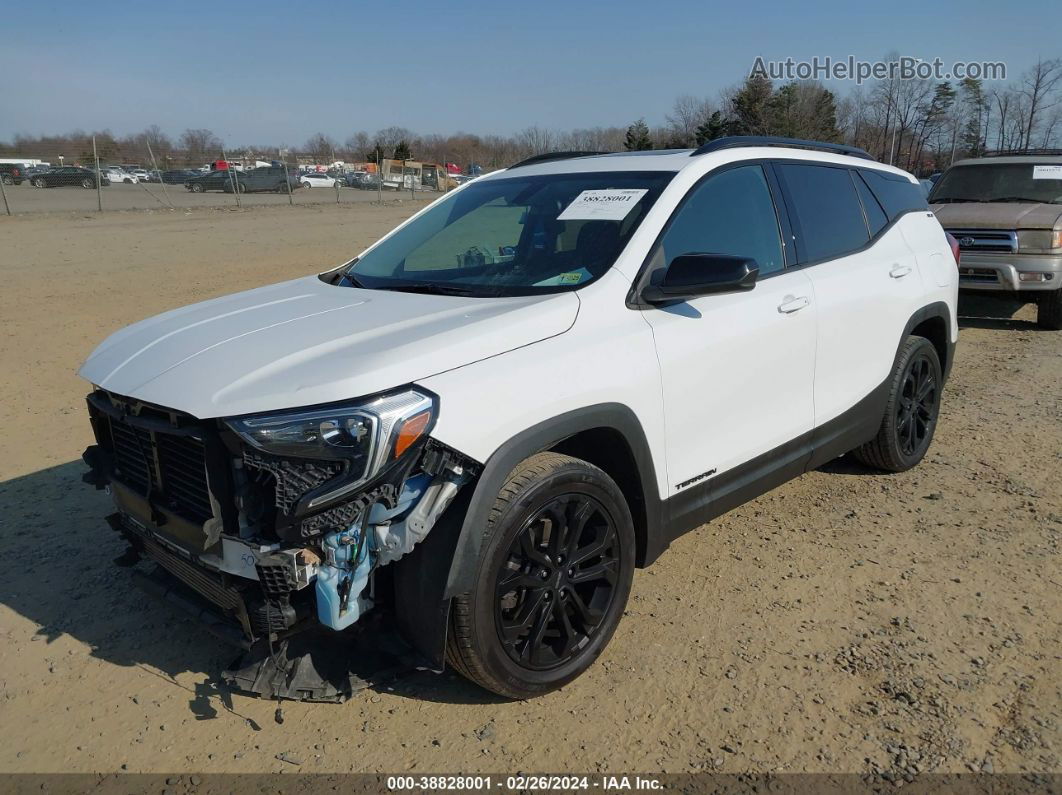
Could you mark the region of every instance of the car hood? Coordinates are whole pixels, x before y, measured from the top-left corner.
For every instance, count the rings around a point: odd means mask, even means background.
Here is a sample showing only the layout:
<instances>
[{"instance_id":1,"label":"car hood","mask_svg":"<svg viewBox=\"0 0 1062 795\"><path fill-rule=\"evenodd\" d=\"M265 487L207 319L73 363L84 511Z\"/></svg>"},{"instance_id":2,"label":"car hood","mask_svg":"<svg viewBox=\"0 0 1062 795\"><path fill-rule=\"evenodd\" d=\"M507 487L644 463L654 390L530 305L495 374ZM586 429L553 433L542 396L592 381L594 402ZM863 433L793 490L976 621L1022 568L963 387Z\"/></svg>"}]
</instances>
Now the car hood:
<instances>
[{"instance_id":1,"label":"car hood","mask_svg":"<svg viewBox=\"0 0 1062 795\"><path fill-rule=\"evenodd\" d=\"M944 228L996 229L1052 229L1062 214L1062 207L1056 204L1034 203L971 203L934 204L930 207Z\"/></svg>"},{"instance_id":2,"label":"car hood","mask_svg":"<svg viewBox=\"0 0 1062 795\"><path fill-rule=\"evenodd\" d=\"M355 398L396 387L564 333L574 324L580 301L574 293L508 298L477 298L429 295L331 286L312 276L191 305L138 322L113 334L98 347L79 370L80 376L108 391L208 418L270 411Z\"/></svg>"}]
</instances>

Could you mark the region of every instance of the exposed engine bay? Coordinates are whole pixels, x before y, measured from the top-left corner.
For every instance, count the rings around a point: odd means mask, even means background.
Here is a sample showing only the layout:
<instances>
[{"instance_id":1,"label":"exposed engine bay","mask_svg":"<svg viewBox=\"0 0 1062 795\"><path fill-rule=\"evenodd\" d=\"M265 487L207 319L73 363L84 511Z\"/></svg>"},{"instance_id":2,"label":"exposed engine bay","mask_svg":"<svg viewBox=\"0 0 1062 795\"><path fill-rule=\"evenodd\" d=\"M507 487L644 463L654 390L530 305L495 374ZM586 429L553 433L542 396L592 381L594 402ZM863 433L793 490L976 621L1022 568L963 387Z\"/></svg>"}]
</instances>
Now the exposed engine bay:
<instances>
[{"instance_id":1,"label":"exposed engine bay","mask_svg":"<svg viewBox=\"0 0 1062 795\"><path fill-rule=\"evenodd\" d=\"M211 605L201 617L210 628L245 646L279 643L307 629L320 628L338 632L350 628L378 603L377 576L380 569L402 559L424 540L461 489L479 474L480 464L429 437L436 407L432 397L414 389L354 405L283 413L269 417L206 420L97 390L87 398L97 444L85 451L86 481L110 492L117 510L107 520L129 543L129 550L118 562L127 566L148 559Z\"/></svg>"}]
</instances>

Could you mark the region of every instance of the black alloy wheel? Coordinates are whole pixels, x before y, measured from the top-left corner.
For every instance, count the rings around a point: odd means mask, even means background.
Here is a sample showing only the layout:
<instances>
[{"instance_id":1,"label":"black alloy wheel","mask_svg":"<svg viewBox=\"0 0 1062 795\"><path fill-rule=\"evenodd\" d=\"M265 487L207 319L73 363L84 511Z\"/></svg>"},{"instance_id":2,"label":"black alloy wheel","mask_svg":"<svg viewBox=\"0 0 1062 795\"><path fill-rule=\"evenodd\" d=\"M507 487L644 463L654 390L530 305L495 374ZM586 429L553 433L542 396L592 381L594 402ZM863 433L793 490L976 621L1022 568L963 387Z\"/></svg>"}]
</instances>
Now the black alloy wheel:
<instances>
[{"instance_id":1,"label":"black alloy wheel","mask_svg":"<svg viewBox=\"0 0 1062 795\"><path fill-rule=\"evenodd\" d=\"M615 595L620 563L620 552L615 526L609 513L596 499L584 494L566 494L553 499L526 521L509 546L506 562L496 576L495 620L500 641L509 657L520 666L535 670L547 670L564 664L578 654L598 631Z\"/></svg>"}]
</instances>

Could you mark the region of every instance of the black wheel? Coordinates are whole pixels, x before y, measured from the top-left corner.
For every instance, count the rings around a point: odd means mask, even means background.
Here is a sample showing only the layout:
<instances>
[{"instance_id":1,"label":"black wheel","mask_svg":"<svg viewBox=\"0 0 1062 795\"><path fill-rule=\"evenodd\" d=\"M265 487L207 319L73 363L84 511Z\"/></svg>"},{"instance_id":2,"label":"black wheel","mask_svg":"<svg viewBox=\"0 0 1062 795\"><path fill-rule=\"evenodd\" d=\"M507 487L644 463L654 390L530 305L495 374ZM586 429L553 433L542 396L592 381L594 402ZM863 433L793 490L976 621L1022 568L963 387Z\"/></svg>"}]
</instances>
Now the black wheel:
<instances>
[{"instance_id":1,"label":"black wheel","mask_svg":"<svg viewBox=\"0 0 1062 795\"><path fill-rule=\"evenodd\" d=\"M920 462L930 446L938 419L943 382L941 366L937 352L932 343L923 337L911 336L904 342L892 378L888 401L882 423L876 437L853 452L856 458L866 465L886 471L899 472L912 468Z\"/></svg>"},{"instance_id":2,"label":"black wheel","mask_svg":"<svg viewBox=\"0 0 1062 795\"><path fill-rule=\"evenodd\" d=\"M545 694L577 678L600 655L618 624L630 592L634 565L634 531L629 509L617 485L604 471L583 461L554 453L541 453L525 461L510 474L494 503L476 566L476 583L472 591L453 599L447 653L451 665L464 676L499 695L519 699Z\"/></svg>"},{"instance_id":3,"label":"black wheel","mask_svg":"<svg viewBox=\"0 0 1062 795\"><path fill-rule=\"evenodd\" d=\"M31 181L33 186L39 188L44 188L46 185L45 181L42 177L38 177Z\"/></svg>"},{"instance_id":4,"label":"black wheel","mask_svg":"<svg viewBox=\"0 0 1062 795\"><path fill-rule=\"evenodd\" d=\"M1062 287L1043 295L1038 302L1037 322L1040 327L1050 330L1062 330Z\"/></svg>"},{"instance_id":5,"label":"black wheel","mask_svg":"<svg viewBox=\"0 0 1062 795\"><path fill-rule=\"evenodd\" d=\"M195 193L199 193L203 192L203 186L197 183L194 183L189 186L189 190Z\"/></svg>"},{"instance_id":6,"label":"black wheel","mask_svg":"<svg viewBox=\"0 0 1062 795\"><path fill-rule=\"evenodd\" d=\"M91 189L95 187L95 183L92 179L86 178L81 181L82 187L86 189Z\"/></svg>"}]
</instances>

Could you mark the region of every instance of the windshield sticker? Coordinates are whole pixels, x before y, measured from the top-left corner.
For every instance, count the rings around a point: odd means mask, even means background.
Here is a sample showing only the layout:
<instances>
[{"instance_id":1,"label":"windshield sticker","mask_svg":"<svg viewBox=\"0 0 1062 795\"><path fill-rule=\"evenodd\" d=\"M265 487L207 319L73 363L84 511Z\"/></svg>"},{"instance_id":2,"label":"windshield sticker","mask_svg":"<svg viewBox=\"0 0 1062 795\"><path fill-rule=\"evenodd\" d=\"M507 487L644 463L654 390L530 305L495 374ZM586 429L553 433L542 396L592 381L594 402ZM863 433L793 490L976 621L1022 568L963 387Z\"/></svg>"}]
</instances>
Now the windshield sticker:
<instances>
[{"instance_id":1,"label":"windshield sticker","mask_svg":"<svg viewBox=\"0 0 1062 795\"><path fill-rule=\"evenodd\" d=\"M1033 180L1039 179L1062 180L1062 165L1034 165L1033 170Z\"/></svg>"},{"instance_id":2,"label":"windshield sticker","mask_svg":"<svg viewBox=\"0 0 1062 795\"><path fill-rule=\"evenodd\" d=\"M543 286L556 286L570 284L579 284L585 279L590 279L591 273L585 268L580 268L576 271L564 272L542 281L536 282L534 286L538 287Z\"/></svg>"},{"instance_id":3,"label":"windshield sticker","mask_svg":"<svg viewBox=\"0 0 1062 795\"><path fill-rule=\"evenodd\" d=\"M575 220L599 220L622 221L646 193L648 189L605 189L601 190L584 190L562 212L557 219L562 221Z\"/></svg>"}]
</instances>

